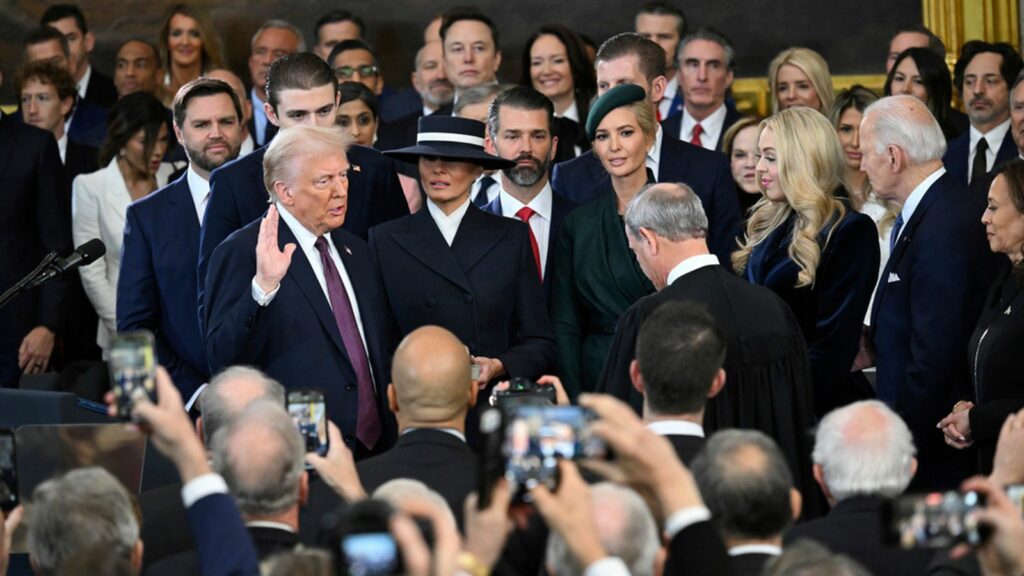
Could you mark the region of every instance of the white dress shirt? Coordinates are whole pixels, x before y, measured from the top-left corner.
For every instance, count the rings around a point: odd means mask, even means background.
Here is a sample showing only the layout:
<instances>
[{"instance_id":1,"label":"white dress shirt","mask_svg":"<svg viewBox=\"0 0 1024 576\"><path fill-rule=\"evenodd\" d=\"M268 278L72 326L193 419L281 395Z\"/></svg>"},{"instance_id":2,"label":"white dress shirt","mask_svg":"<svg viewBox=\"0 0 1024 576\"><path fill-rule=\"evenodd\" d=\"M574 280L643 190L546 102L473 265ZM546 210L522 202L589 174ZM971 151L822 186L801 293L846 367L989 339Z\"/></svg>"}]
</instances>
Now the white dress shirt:
<instances>
[{"instance_id":1,"label":"white dress shirt","mask_svg":"<svg viewBox=\"0 0 1024 576\"><path fill-rule=\"evenodd\" d=\"M91 78L92 69L91 64L87 64L86 70L82 77L77 83L76 87L79 97L83 99L86 98L87 92L88 84Z\"/></svg>"},{"instance_id":2,"label":"white dress shirt","mask_svg":"<svg viewBox=\"0 0 1024 576\"><path fill-rule=\"evenodd\" d=\"M285 224L294 235L300 251L308 261L329 306L331 305L325 273L319 250L315 246L318 237L299 222L285 207L278 203L276 205L281 218L279 222ZM338 272L351 305L364 350L366 353L366 339L359 308L359 303L353 288L351 280L333 242L328 235L327 240L330 256ZM273 301L280 289L280 284L267 294L258 286L255 275L251 284L252 297L262 307L266 307Z\"/></svg>"},{"instance_id":3,"label":"white dress shirt","mask_svg":"<svg viewBox=\"0 0 1024 576\"><path fill-rule=\"evenodd\" d=\"M530 208L536 213L530 218L529 225L537 242L539 253L542 278L546 269L553 205L552 189L549 182L526 206L502 188L500 192L500 203L503 216L519 220L516 213L525 206Z\"/></svg>"},{"instance_id":4,"label":"white dress shirt","mask_svg":"<svg viewBox=\"0 0 1024 576\"><path fill-rule=\"evenodd\" d=\"M67 133L65 132L60 139L57 140L58 148L60 157L62 164L66 164L66 155L68 140Z\"/></svg>"},{"instance_id":5,"label":"white dress shirt","mask_svg":"<svg viewBox=\"0 0 1024 576\"><path fill-rule=\"evenodd\" d=\"M206 208L209 200L210 186L209 182L196 173L190 162L186 172L186 179L192 198L197 215L199 223L202 223Z\"/></svg>"},{"instance_id":6,"label":"white dress shirt","mask_svg":"<svg viewBox=\"0 0 1024 576\"><path fill-rule=\"evenodd\" d=\"M659 169L660 155L664 134L659 123L657 127L655 140L654 144L648 152L645 163L647 168L651 169L653 173L655 181L659 181Z\"/></svg>"},{"instance_id":7,"label":"white dress shirt","mask_svg":"<svg viewBox=\"0 0 1024 576\"><path fill-rule=\"evenodd\" d=\"M669 273L667 277L666 284L671 285L679 278L702 267L711 266L720 264L719 260L715 254L701 254L686 259L678 263Z\"/></svg>"},{"instance_id":8,"label":"white dress shirt","mask_svg":"<svg viewBox=\"0 0 1024 576\"><path fill-rule=\"evenodd\" d=\"M466 443L466 438L463 432L452 428L406 428L401 431L400 436L403 436L407 434L418 430L425 429L434 430L446 433Z\"/></svg>"},{"instance_id":9,"label":"white dress shirt","mask_svg":"<svg viewBox=\"0 0 1024 576\"><path fill-rule=\"evenodd\" d=\"M662 99L659 101L658 106L659 117L663 120L669 117L672 103L679 89L677 74L672 74L667 83Z\"/></svg>"},{"instance_id":10,"label":"white dress shirt","mask_svg":"<svg viewBox=\"0 0 1024 576\"><path fill-rule=\"evenodd\" d=\"M685 420L659 420L651 422L646 425L647 429L660 436L687 436L705 438L704 428L697 423Z\"/></svg>"},{"instance_id":11,"label":"white dress shirt","mask_svg":"<svg viewBox=\"0 0 1024 576\"><path fill-rule=\"evenodd\" d=\"M247 134L245 139L241 142L239 153L237 157L240 158L248 154L253 151L255 147L253 138L253 134Z\"/></svg>"},{"instance_id":12,"label":"white dress shirt","mask_svg":"<svg viewBox=\"0 0 1024 576\"><path fill-rule=\"evenodd\" d=\"M253 117L255 129L255 134L252 135L255 142L261 142L266 144L265 136L267 128L268 120L264 108L264 102L258 96L254 88L250 90L250 98L252 102L253 112Z\"/></svg>"},{"instance_id":13,"label":"white dress shirt","mask_svg":"<svg viewBox=\"0 0 1024 576\"><path fill-rule=\"evenodd\" d=\"M561 115L557 114L556 113L556 117L559 116L580 123L578 107L575 98L570 105Z\"/></svg>"},{"instance_id":14,"label":"white dress shirt","mask_svg":"<svg viewBox=\"0 0 1024 576\"><path fill-rule=\"evenodd\" d=\"M712 151L716 151L717 144L721 136L727 111L724 102L718 109L703 120L699 121L702 131L700 136L701 140L701 146L705 149ZM684 106L683 111L679 139L688 143L692 141L694 127L698 124L698 121L690 115Z\"/></svg>"},{"instance_id":15,"label":"white dress shirt","mask_svg":"<svg viewBox=\"0 0 1024 576\"><path fill-rule=\"evenodd\" d=\"M748 554L762 554L774 556L778 556L782 554L782 550L779 546L768 544L749 544L732 547L728 549L729 556L736 556Z\"/></svg>"},{"instance_id":16,"label":"white dress shirt","mask_svg":"<svg viewBox=\"0 0 1024 576\"><path fill-rule=\"evenodd\" d=\"M451 214L447 215L428 198L426 204L430 215L439 229L446 243L451 246L457 233L462 220L468 209L471 201L467 198L463 204L452 212Z\"/></svg>"},{"instance_id":17,"label":"white dress shirt","mask_svg":"<svg viewBox=\"0 0 1024 576\"><path fill-rule=\"evenodd\" d=\"M986 162L986 172L992 171L998 152L1007 133L1011 127L1011 119L1008 119L983 135L972 124L969 130L970 138L969 143L970 143L967 168L968 168L968 183L973 176L973 163L976 155L978 143L983 136L987 141Z\"/></svg>"},{"instance_id":18,"label":"white dress shirt","mask_svg":"<svg viewBox=\"0 0 1024 576\"><path fill-rule=\"evenodd\" d=\"M904 203L901 212L903 224L899 234L896 239L897 241L907 227L906 224L909 223L914 212L928 190L946 171L944 167L941 167L923 180L912 192Z\"/></svg>"}]
</instances>

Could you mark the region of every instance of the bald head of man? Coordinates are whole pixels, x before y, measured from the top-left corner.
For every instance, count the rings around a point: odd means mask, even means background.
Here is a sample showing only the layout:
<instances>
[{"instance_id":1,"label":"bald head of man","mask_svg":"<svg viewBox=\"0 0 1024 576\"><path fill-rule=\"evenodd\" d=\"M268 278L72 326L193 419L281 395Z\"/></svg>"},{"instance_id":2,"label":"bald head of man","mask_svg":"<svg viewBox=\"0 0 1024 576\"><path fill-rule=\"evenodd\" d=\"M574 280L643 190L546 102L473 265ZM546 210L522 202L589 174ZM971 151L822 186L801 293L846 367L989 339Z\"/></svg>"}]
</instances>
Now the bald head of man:
<instances>
[{"instance_id":1,"label":"bald head of man","mask_svg":"<svg viewBox=\"0 0 1024 576\"><path fill-rule=\"evenodd\" d=\"M471 362L467 347L454 335L445 329L435 326L423 326L406 336L396 350L392 365L392 382L388 387L388 402L397 419L400 432L412 428L447 428L463 431L466 411L476 403L477 391L471 380Z\"/></svg>"}]
</instances>

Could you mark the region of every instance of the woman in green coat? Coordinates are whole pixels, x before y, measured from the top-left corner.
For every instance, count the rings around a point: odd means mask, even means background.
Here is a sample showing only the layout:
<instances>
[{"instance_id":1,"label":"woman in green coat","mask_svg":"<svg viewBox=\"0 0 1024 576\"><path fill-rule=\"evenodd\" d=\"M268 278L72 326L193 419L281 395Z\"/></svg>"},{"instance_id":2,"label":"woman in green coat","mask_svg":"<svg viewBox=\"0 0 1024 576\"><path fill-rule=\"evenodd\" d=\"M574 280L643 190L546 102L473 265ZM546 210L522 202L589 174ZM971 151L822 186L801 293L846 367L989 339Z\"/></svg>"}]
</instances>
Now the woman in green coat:
<instances>
[{"instance_id":1,"label":"woman in green coat","mask_svg":"<svg viewBox=\"0 0 1024 576\"><path fill-rule=\"evenodd\" d=\"M630 247L624 229L622 215L630 201L650 181L646 165L647 150L655 143L657 121L641 87L633 85L621 85L609 90L594 103L587 121L587 133L593 144L593 151L611 177L600 186L606 188L597 199L575 210L566 217L556 244L551 313L559 348L559 372L567 392L574 399L579 393L592 390L603 366L620 316L636 301L654 291L654 287L642 272Z\"/></svg>"}]
</instances>

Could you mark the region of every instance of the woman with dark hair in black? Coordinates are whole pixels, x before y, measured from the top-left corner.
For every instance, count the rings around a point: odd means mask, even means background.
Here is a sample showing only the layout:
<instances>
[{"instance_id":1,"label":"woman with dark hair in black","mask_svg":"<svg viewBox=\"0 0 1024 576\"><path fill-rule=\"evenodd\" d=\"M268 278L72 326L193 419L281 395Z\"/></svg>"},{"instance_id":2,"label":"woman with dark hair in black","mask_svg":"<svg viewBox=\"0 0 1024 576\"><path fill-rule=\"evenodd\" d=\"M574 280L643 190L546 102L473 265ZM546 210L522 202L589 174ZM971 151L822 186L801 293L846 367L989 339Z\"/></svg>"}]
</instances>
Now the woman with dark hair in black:
<instances>
[{"instance_id":1,"label":"woman with dark hair in black","mask_svg":"<svg viewBox=\"0 0 1024 576\"><path fill-rule=\"evenodd\" d=\"M562 25L550 24L541 27L527 40L522 57L520 85L532 87L552 100L555 108L556 124L555 131L560 144L556 153L556 162L571 159L583 151L590 149L590 143L583 128L586 124L590 104L596 93L596 78L593 66L588 59L581 40L573 31Z\"/></svg>"},{"instance_id":2,"label":"woman with dark hair in black","mask_svg":"<svg viewBox=\"0 0 1024 576\"><path fill-rule=\"evenodd\" d=\"M938 121L948 142L965 131L969 126L967 116L951 107L953 86L949 70L941 56L927 48L911 48L900 53L888 75L884 87L885 96L902 94L911 95L926 103L932 113Z\"/></svg>"}]
</instances>

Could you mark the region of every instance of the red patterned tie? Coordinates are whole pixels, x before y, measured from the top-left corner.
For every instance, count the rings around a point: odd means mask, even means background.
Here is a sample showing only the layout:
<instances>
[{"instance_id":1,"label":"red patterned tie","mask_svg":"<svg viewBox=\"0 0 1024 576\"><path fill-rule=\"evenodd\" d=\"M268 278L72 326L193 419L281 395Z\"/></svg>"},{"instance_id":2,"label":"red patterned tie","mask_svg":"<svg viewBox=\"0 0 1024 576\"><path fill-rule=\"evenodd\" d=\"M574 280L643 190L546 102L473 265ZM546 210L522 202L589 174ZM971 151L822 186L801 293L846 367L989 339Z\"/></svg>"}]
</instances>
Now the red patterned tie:
<instances>
[{"instance_id":1,"label":"red patterned tie","mask_svg":"<svg viewBox=\"0 0 1024 576\"><path fill-rule=\"evenodd\" d=\"M315 246L320 254L327 286L330 304L347 354L356 375L358 388L358 402L356 436L366 448L372 450L382 433L382 428L376 404L372 378L366 353L350 301L339 273L330 254L327 240L322 236L315 241Z\"/></svg>"},{"instance_id":2,"label":"red patterned tie","mask_svg":"<svg viewBox=\"0 0 1024 576\"><path fill-rule=\"evenodd\" d=\"M701 136L703 129L700 123L698 123L693 127L692 137L690 143L694 145L702 147L702 143Z\"/></svg>"},{"instance_id":3,"label":"red patterned tie","mask_svg":"<svg viewBox=\"0 0 1024 576\"><path fill-rule=\"evenodd\" d=\"M543 271L541 265L539 246L529 221L536 212L527 206L524 206L515 213L516 217L526 223L528 227L530 242L538 272L541 282L543 282Z\"/></svg>"}]
</instances>

